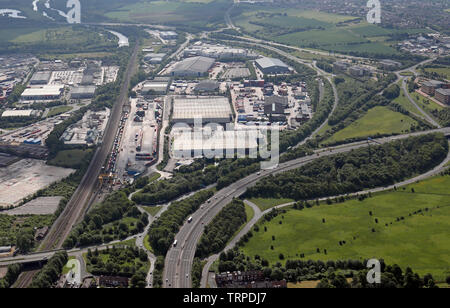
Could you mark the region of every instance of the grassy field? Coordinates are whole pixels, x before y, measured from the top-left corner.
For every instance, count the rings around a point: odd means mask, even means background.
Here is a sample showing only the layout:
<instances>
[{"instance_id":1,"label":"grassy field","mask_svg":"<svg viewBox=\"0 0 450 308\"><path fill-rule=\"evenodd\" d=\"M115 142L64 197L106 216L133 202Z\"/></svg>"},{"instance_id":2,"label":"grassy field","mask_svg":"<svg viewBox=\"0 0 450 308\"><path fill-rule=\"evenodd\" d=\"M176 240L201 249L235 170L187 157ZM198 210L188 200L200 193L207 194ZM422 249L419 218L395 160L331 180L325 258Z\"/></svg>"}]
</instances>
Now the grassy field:
<instances>
[{"instance_id":1,"label":"grassy field","mask_svg":"<svg viewBox=\"0 0 450 308\"><path fill-rule=\"evenodd\" d=\"M376 136L378 134L382 134L403 133L408 132L411 127L418 123L414 119L397 112L395 112L386 107L378 106L369 110L366 115L351 124L347 127L339 131L329 138L323 143L331 143L348 139L353 138Z\"/></svg>"},{"instance_id":2,"label":"grassy field","mask_svg":"<svg viewBox=\"0 0 450 308\"><path fill-rule=\"evenodd\" d=\"M92 149L82 150L78 149L74 149L72 150L67 150L61 151L57 154L55 158L54 158L48 162L51 165L59 166L67 168L79 168L83 160L84 159L88 157L86 156L92 153Z\"/></svg>"},{"instance_id":3,"label":"grassy field","mask_svg":"<svg viewBox=\"0 0 450 308\"><path fill-rule=\"evenodd\" d=\"M421 274L431 273L436 279L443 280L450 272L450 194L448 190L450 183L450 176L442 176L429 179L395 191L380 193L363 201L351 200L344 203L329 205L325 204L301 211L292 209L263 225L267 227L267 231L253 232L253 236L243 249L245 254L252 257L257 254L273 263L280 261L278 254L282 253L286 259L297 259L300 253L305 253L305 259L324 260L382 258L389 264L398 264L404 269L409 266ZM345 240L343 246L338 243ZM420 213L412 214L420 210Z\"/></svg>"},{"instance_id":4,"label":"grassy field","mask_svg":"<svg viewBox=\"0 0 450 308\"><path fill-rule=\"evenodd\" d=\"M51 109L47 115L47 117L51 117L67 112L72 110L74 108L71 106L59 106Z\"/></svg>"},{"instance_id":5,"label":"grassy field","mask_svg":"<svg viewBox=\"0 0 450 308\"><path fill-rule=\"evenodd\" d=\"M262 211L264 211L275 206L287 203L294 202L294 200L290 199L269 199L257 198L253 198L248 200L258 206L261 210Z\"/></svg>"},{"instance_id":6,"label":"grassy field","mask_svg":"<svg viewBox=\"0 0 450 308\"><path fill-rule=\"evenodd\" d=\"M62 26L57 28L52 25L38 23L35 27L15 25L7 29L0 29L0 37L2 37L2 45L0 45L0 52L17 50L21 52L29 52L37 54L74 54L78 52L88 53L108 52L117 48L117 40L112 36L104 34L101 30L95 30L91 28L87 28L82 26Z\"/></svg>"},{"instance_id":7,"label":"grassy field","mask_svg":"<svg viewBox=\"0 0 450 308\"><path fill-rule=\"evenodd\" d=\"M62 274L66 275L67 274L72 270L74 266L69 268L67 265L67 263L63 268ZM69 256L68 260L70 260L68 261L73 260L77 258L73 256Z\"/></svg>"},{"instance_id":8,"label":"grassy field","mask_svg":"<svg viewBox=\"0 0 450 308\"><path fill-rule=\"evenodd\" d=\"M187 1L171 2L163 1L141 2L123 6L106 13L106 17L120 21L127 22L137 22L157 24L178 25L197 27L203 27L211 25L224 23L223 16L225 11L229 6L229 2L224 0L203 0L199 1Z\"/></svg>"},{"instance_id":9,"label":"grassy field","mask_svg":"<svg viewBox=\"0 0 450 308\"><path fill-rule=\"evenodd\" d=\"M405 95L405 94L402 88L401 89L401 94L397 98L392 101L402 106L406 110L417 115L420 115L420 113L418 109L413 105Z\"/></svg>"},{"instance_id":10,"label":"grassy field","mask_svg":"<svg viewBox=\"0 0 450 308\"><path fill-rule=\"evenodd\" d=\"M161 206L146 206L142 208L152 216L154 216L161 210Z\"/></svg>"},{"instance_id":11,"label":"grassy field","mask_svg":"<svg viewBox=\"0 0 450 308\"><path fill-rule=\"evenodd\" d=\"M450 80L450 67L441 67L437 68L427 68L423 69L427 72L434 73L436 73L443 76L447 79Z\"/></svg>"},{"instance_id":12,"label":"grassy field","mask_svg":"<svg viewBox=\"0 0 450 308\"><path fill-rule=\"evenodd\" d=\"M399 30L387 29L374 25L369 24L358 17L338 15L306 10L299 8L289 8L289 10L261 5L241 5L232 16L235 24L245 31L282 43L303 47L346 53L352 52L374 54L386 56L394 56L400 53L394 48L390 46L396 43L390 39L394 36L406 33L419 33L428 32L428 30L418 29Z\"/></svg>"}]
</instances>

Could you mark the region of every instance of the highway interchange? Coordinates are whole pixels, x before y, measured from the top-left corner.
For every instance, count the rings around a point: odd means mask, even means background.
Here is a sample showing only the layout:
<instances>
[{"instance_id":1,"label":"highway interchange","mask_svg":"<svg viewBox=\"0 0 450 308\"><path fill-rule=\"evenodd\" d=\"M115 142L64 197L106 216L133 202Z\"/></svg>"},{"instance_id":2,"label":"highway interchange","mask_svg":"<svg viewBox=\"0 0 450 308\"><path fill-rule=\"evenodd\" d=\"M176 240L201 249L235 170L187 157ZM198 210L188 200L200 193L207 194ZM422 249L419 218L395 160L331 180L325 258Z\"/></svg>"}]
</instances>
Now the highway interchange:
<instances>
[{"instance_id":1,"label":"highway interchange","mask_svg":"<svg viewBox=\"0 0 450 308\"><path fill-rule=\"evenodd\" d=\"M192 223L185 222L176 237L178 245L170 249L166 256L163 282L165 288L187 288L192 287L191 276L192 265L197 246L204 229L221 210L235 198L240 197L248 188L255 184L263 177L298 168L321 157L344 153L370 145L368 141L364 141L318 150L312 155L279 164L276 168L259 172L248 176L219 191L194 214ZM53 225L49 233L39 248L38 253L1 260L0 265L4 265L16 263L46 260L59 250L73 227L83 216L95 191L97 179L113 145L116 131L119 124L123 106L127 102L128 85L132 75L136 72L136 65L138 48L137 44L130 59L122 86L118 102L114 107L105 133L103 143L97 150L88 169L79 186L63 212ZM317 67L315 62L304 61L274 46L299 50L313 53L330 55L329 53L308 50L247 37L236 37L240 39L275 52L289 59L308 66L316 71L318 75L328 80L332 86L335 99L331 115L338 106L338 97L337 90L332 80L332 75L326 73ZM434 132L439 132L450 136L450 128L440 128L439 124L419 107L410 96L406 88L406 78L399 75L400 70L397 75L402 81L402 85L408 98L416 107L428 122L438 128L433 130L383 138L374 140L378 143L382 144L396 140ZM230 244L227 249L233 246L237 241L265 213L260 211ZM138 247L143 246L144 237L155 217L149 223L144 233L130 238L135 238ZM152 264L147 280L151 284L155 258L151 253L147 251ZM193 37L189 34L186 41L171 57L177 57ZM328 119L306 139L300 144L303 144L319 132L327 123ZM226 20L229 28L236 29L229 17L230 8L226 13ZM68 251L69 254L79 255L87 251L87 248ZM160 154L162 153L164 138L164 130L161 130ZM320 85L320 97L323 98L323 81ZM164 121L168 123L168 115L165 111ZM416 66L405 70L415 72ZM24 281L30 280L29 274L24 277ZM108 245L102 245L95 248L103 249ZM167 204L159 213L168 208ZM358 58L349 56L341 56L348 58ZM421 176L430 176L432 172ZM415 178L407 181L418 180Z\"/></svg>"}]
</instances>

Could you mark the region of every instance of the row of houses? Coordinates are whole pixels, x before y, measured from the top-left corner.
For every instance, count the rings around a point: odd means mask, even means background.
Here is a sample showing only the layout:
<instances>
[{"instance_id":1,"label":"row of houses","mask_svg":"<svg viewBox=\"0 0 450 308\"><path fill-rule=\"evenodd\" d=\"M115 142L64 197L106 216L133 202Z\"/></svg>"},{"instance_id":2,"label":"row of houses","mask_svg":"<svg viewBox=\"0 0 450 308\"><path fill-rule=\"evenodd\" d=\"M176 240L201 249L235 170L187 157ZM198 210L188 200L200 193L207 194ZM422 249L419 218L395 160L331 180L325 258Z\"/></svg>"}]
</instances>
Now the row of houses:
<instances>
[{"instance_id":1,"label":"row of houses","mask_svg":"<svg viewBox=\"0 0 450 308\"><path fill-rule=\"evenodd\" d=\"M230 272L218 274L215 275L215 280L218 288L287 288L287 284L286 280L276 281L272 281L265 278L263 271L248 271L246 272L236 271L234 272Z\"/></svg>"}]
</instances>

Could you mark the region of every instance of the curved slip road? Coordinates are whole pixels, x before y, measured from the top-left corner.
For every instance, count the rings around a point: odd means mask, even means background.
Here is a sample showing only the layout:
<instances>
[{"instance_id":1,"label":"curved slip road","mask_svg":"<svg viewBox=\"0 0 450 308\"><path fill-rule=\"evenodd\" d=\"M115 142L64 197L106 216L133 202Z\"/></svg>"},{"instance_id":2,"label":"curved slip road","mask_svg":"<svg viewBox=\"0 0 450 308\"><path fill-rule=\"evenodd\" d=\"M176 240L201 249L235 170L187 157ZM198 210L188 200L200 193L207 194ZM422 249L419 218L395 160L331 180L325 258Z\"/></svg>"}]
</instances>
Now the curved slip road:
<instances>
[{"instance_id":1,"label":"curved slip road","mask_svg":"<svg viewBox=\"0 0 450 308\"><path fill-rule=\"evenodd\" d=\"M191 288L191 277L192 263L195 256L196 246L203 232L205 225L209 224L212 220L225 206L231 202L233 198L238 198L245 192L247 188L256 184L261 178L283 172L298 168L323 156L328 156L340 153L345 153L352 150L368 146L368 141L363 141L335 147L325 150L317 150L314 155L308 156L280 164L277 168L270 170L265 170L248 176L219 191L211 199L211 203L205 203L202 208L192 215L193 219L192 223L185 223L175 238L178 242L177 247L172 247L168 252L165 259L164 280L164 286L168 288L172 287L185 288ZM405 138L427 134L433 132L440 132L448 136L450 135L450 128L444 128L424 132L420 132L377 139L374 139L377 143L382 144Z\"/></svg>"},{"instance_id":2,"label":"curved slip road","mask_svg":"<svg viewBox=\"0 0 450 308\"><path fill-rule=\"evenodd\" d=\"M428 178L437 175L448 168L448 164L450 161L450 151L449 151L446 158L437 166L431 170L425 173L410 179L385 187L379 187L354 193L346 194L344 195L320 198L319 201L323 201L330 199L338 198L342 196L357 196L361 194L375 193L394 189L395 187L399 187L411 184ZM244 235L248 233L253 227L263 216L271 211L275 208L278 209L293 205L296 202L291 202L279 205L263 211L260 210L258 206L248 200L244 200L245 203L253 208L255 215L245 226L230 242L222 251L223 252L233 249L234 247ZM220 257L220 253L210 256L207 260L207 262L202 271L201 288L206 288L208 284L212 287L211 281L208 281L210 268L215 261Z\"/></svg>"}]
</instances>

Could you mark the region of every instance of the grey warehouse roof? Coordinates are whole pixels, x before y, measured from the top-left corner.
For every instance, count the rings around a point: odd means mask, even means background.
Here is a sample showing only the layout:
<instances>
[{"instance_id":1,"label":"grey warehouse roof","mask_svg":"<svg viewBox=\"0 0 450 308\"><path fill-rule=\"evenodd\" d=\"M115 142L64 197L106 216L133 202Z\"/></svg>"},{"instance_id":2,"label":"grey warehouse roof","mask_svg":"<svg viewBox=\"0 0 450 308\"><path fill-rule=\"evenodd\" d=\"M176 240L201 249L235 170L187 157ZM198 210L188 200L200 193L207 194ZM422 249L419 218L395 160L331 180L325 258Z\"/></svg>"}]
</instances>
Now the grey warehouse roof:
<instances>
[{"instance_id":1,"label":"grey warehouse roof","mask_svg":"<svg viewBox=\"0 0 450 308\"><path fill-rule=\"evenodd\" d=\"M75 87L71 89L71 94L84 94L86 93L91 94L95 93L96 87L94 86L82 86L78 87Z\"/></svg>"},{"instance_id":2,"label":"grey warehouse roof","mask_svg":"<svg viewBox=\"0 0 450 308\"><path fill-rule=\"evenodd\" d=\"M256 61L259 66L263 68L267 68L276 66L280 67L284 67L288 68L288 67L285 63L278 59L263 57L265 58L257 59Z\"/></svg>"},{"instance_id":3,"label":"grey warehouse roof","mask_svg":"<svg viewBox=\"0 0 450 308\"><path fill-rule=\"evenodd\" d=\"M216 61L212 58L202 57L191 57L193 58L188 58L178 63L174 69L174 71L187 71L204 73L208 71L214 63Z\"/></svg>"},{"instance_id":4,"label":"grey warehouse roof","mask_svg":"<svg viewBox=\"0 0 450 308\"><path fill-rule=\"evenodd\" d=\"M47 81L49 80L51 76L51 72L48 72L44 71L42 72L38 72L34 73L31 79L31 81Z\"/></svg>"},{"instance_id":5,"label":"grey warehouse roof","mask_svg":"<svg viewBox=\"0 0 450 308\"><path fill-rule=\"evenodd\" d=\"M210 119L228 119L232 116L231 108L229 103L228 98L222 97L209 97L207 98L199 98L175 99L174 102L173 120L195 119L201 117L204 121Z\"/></svg>"}]
</instances>

